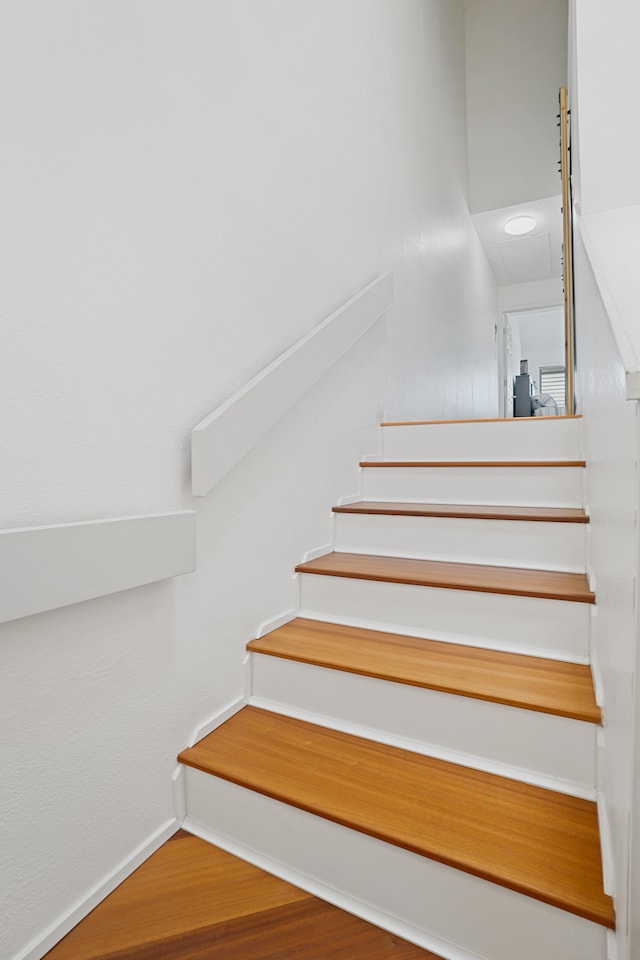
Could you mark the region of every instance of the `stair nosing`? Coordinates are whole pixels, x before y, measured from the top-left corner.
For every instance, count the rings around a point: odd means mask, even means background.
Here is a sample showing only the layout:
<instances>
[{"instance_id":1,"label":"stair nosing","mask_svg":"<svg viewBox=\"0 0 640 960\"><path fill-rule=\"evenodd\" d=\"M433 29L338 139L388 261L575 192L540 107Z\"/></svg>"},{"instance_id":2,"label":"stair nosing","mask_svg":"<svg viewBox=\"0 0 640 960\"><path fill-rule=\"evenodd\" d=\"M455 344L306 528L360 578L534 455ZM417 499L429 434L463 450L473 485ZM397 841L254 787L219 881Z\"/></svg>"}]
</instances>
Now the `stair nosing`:
<instances>
[{"instance_id":1,"label":"stair nosing","mask_svg":"<svg viewBox=\"0 0 640 960\"><path fill-rule=\"evenodd\" d=\"M333 506L332 512L354 515L372 516L377 515L428 518L480 519L512 522L510 521L586 524L590 523L590 516L581 508L547 507L525 507L514 505L470 504L454 504L402 501L368 501L363 499L346 504ZM539 515L521 513L523 509L536 510ZM576 516L568 516L566 511L576 511ZM495 512L499 510L510 511L503 514ZM559 512L557 516L552 514L554 510Z\"/></svg>"},{"instance_id":2,"label":"stair nosing","mask_svg":"<svg viewBox=\"0 0 640 960\"><path fill-rule=\"evenodd\" d=\"M326 626L330 633L344 632L351 640L354 634L362 636L362 642L392 643L407 641L407 648L424 648L426 661L432 655L445 654L458 655L461 660L466 650L489 662L506 657L513 658L515 663L528 663L535 661L548 664L557 663L566 668L566 662L505 651L488 650L464 644L453 644L442 641L410 637L397 634L313 620L298 617L288 623L259 638L249 641L245 648L251 653L298 662L325 669L334 670L392 683L397 683L481 701L501 704L506 706L597 725L601 723L601 710L594 701L594 708L572 709L515 696L510 697L494 692L481 692L468 682L466 690L460 681L447 683L430 679L409 677L399 669L394 673L389 670L373 669L360 662L357 666L347 665L326 654L313 656L295 651L279 652L268 647L277 643L279 634L289 632L292 628L317 630L316 625ZM315 636L312 641L320 647L323 642L322 636ZM584 664L574 664L582 672L590 669Z\"/></svg>"},{"instance_id":3,"label":"stair nosing","mask_svg":"<svg viewBox=\"0 0 640 960\"><path fill-rule=\"evenodd\" d=\"M586 575L568 572L497 566L490 564L473 564L356 553L344 551L332 551L310 561L298 564L295 568L296 573L383 582L398 583L409 585L511 596L520 596L569 602L595 604L595 594L590 590L577 592L565 590L553 593L548 589L504 585L498 584L466 583L455 579L453 568L482 571L497 571L510 577L514 571L527 577L542 575L542 579L550 579L552 575L586 579ZM372 569L331 568L332 558L345 558L348 562L358 557L362 563L377 561L393 569L379 574ZM393 573L394 564L397 569L400 564L412 565L416 571L413 575ZM452 579L442 579L427 573L428 567L438 569L442 575L447 567L452 575ZM417 570L423 571L419 577Z\"/></svg>"},{"instance_id":4,"label":"stair nosing","mask_svg":"<svg viewBox=\"0 0 640 960\"><path fill-rule=\"evenodd\" d=\"M496 866L483 868L468 850L457 852L438 850L435 840L414 840L372 818L367 821L368 810L362 808L357 817L345 810L339 810L337 802L326 797L321 800L316 793L313 801L295 795L291 788L285 790L284 783L269 785L259 782L260 774L251 766L245 770L229 769L229 761L220 757L219 750L214 757L200 744L224 730L224 724L198 744L183 751L178 757L179 762L262 795L419 855L520 893L609 928L615 928L615 915L611 898L602 890L598 897L599 903L587 905L585 899L544 889L540 877L527 883L504 870L500 873ZM327 736L355 743L358 750L363 743L364 749L437 771L447 767L450 775L467 783L496 784L498 788L516 793L521 797L540 797L544 794L553 794L555 803L586 811L585 804L594 809L589 818L597 817L595 803L526 784L433 758L426 757L343 733L255 707L243 707L228 724L247 711L264 718L275 717L321 731ZM588 860L589 873L595 867Z\"/></svg>"}]
</instances>

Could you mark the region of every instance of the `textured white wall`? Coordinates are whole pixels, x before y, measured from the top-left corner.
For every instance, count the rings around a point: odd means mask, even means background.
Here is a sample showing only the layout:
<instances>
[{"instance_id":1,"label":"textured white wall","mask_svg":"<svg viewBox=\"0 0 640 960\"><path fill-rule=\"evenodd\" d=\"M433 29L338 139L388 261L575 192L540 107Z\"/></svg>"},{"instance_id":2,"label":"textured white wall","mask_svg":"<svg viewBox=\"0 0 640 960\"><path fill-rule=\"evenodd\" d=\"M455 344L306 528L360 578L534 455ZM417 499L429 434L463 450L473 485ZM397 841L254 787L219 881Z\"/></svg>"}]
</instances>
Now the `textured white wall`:
<instances>
[{"instance_id":1,"label":"textured white wall","mask_svg":"<svg viewBox=\"0 0 640 960\"><path fill-rule=\"evenodd\" d=\"M501 311L546 307L563 304L563 286L561 278L553 278L545 280L498 287L498 295L499 307Z\"/></svg>"},{"instance_id":2,"label":"textured white wall","mask_svg":"<svg viewBox=\"0 0 640 960\"><path fill-rule=\"evenodd\" d=\"M470 204L473 213L554 196L560 191L557 164L559 153L556 120L559 87L567 83L567 0L489 0L471 7L466 14L467 98Z\"/></svg>"},{"instance_id":3,"label":"textured white wall","mask_svg":"<svg viewBox=\"0 0 640 960\"><path fill-rule=\"evenodd\" d=\"M634 766L634 674L637 662L637 623L635 585L638 533L638 403L626 400L625 373L579 232L575 233L576 332L579 410L583 413L585 453L587 461L586 496L591 516L589 559L597 599L592 634L592 661L604 713L603 744L598 753L598 789L604 798L612 840L614 893L616 904L620 960L636 955L628 953L627 928L629 917L629 829L633 806L632 797ZM638 923L636 902L634 924Z\"/></svg>"},{"instance_id":4,"label":"textured white wall","mask_svg":"<svg viewBox=\"0 0 640 960\"><path fill-rule=\"evenodd\" d=\"M0 167L4 184L2 251L5 275L1 399L2 525L13 526L194 507L188 491L188 435L200 418L378 273L395 269L398 303L206 499L198 503L199 554L197 574L6 624L1 631L2 853L0 955L13 958L171 816L170 781L175 755L198 724L243 692L242 646L261 622L296 604L293 563L330 537L330 506L340 496L357 492L357 459L377 449L375 426L387 394L389 412L405 415L489 415L496 412L495 287L465 206L466 152L464 129L464 29L462 4L448 0L233 0L58 0L9 0L2 6L0 36L3 146Z\"/></svg>"},{"instance_id":5,"label":"textured white wall","mask_svg":"<svg viewBox=\"0 0 640 960\"><path fill-rule=\"evenodd\" d=\"M636 0L573 0L572 18L575 24L571 53L572 69L578 84L578 93L572 97L572 121L579 144L579 164L574 182L575 195L582 205L582 214L588 214L640 204L640 181L638 177L638 158L640 154L640 125L636 122L638 93L640 89L640 6Z\"/></svg>"}]
</instances>

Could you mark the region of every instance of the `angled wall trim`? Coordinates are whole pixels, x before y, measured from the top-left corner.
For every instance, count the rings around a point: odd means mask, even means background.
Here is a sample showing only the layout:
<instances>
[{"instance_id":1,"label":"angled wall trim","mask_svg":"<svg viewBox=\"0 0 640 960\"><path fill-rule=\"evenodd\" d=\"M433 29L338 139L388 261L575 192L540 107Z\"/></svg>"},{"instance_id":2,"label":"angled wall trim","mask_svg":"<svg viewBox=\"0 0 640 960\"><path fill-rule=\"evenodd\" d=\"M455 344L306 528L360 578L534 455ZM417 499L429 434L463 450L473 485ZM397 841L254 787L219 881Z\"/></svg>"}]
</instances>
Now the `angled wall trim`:
<instances>
[{"instance_id":1,"label":"angled wall trim","mask_svg":"<svg viewBox=\"0 0 640 960\"><path fill-rule=\"evenodd\" d=\"M186 511L34 527L0 530L0 567L3 587L0 602L0 622L8 621L191 572L196 568L195 512Z\"/></svg>"},{"instance_id":2,"label":"angled wall trim","mask_svg":"<svg viewBox=\"0 0 640 960\"><path fill-rule=\"evenodd\" d=\"M625 369L627 400L640 400L640 336L637 323L638 307L640 303L640 282L636 265L637 251L640 238L640 205L596 214L575 217L575 221L581 237L608 317L619 354Z\"/></svg>"},{"instance_id":3,"label":"angled wall trim","mask_svg":"<svg viewBox=\"0 0 640 960\"><path fill-rule=\"evenodd\" d=\"M192 429L192 491L195 496L205 496L253 447L261 438L312 385L368 330L393 302L393 275L389 273L371 283L280 356Z\"/></svg>"}]
</instances>

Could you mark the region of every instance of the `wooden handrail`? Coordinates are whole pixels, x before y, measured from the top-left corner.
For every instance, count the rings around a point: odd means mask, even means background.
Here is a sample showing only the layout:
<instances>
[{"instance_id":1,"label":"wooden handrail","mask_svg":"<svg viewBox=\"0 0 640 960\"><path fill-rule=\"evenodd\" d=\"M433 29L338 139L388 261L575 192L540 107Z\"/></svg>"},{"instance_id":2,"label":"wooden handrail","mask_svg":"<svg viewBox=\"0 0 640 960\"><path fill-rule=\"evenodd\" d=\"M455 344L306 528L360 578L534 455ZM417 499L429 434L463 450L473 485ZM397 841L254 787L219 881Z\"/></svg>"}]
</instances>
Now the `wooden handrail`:
<instances>
[{"instance_id":1,"label":"wooden handrail","mask_svg":"<svg viewBox=\"0 0 640 960\"><path fill-rule=\"evenodd\" d=\"M565 331L565 368L566 414L570 415L575 413L575 353L573 295L572 225L571 171L570 160L570 135L568 101L568 92L566 87L561 87L559 92L560 108L559 120L560 132L560 166L562 185L563 240L563 275Z\"/></svg>"}]
</instances>

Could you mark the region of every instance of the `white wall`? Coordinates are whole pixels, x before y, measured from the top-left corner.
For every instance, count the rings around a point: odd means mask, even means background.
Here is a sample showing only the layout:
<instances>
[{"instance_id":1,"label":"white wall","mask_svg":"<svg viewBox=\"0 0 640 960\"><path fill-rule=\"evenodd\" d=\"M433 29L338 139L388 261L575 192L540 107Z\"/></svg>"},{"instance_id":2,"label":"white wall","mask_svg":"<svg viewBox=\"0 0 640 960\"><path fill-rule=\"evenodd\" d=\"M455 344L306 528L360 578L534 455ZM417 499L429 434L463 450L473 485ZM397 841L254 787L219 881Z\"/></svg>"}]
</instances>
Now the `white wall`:
<instances>
[{"instance_id":1,"label":"white wall","mask_svg":"<svg viewBox=\"0 0 640 960\"><path fill-rule=\"evenodd\" d=\"M395 269L398 304L271 432L207 499L198 503L198 573L10 623L1 628L2 850L0 956L17 956L172 816L170 782L175 756L198 724L243 692L242 648L259 623L295 605L294 562L329 539L331 503L358 490L357 459L377 449L376 421L384 411L406 415L486 416L496 412L495 286L465 206L464 29L462 5L448 0L267 0L95 0L10 0L2 6L0 36L3 146L0 163L5 192L1 254L5 265L2 395L2 525L15 526L194 507L188 491L188 432L201 417L379 272Z\"/></svg>"},{"instance_id":2,"label":"white wall","mask_svg":"<svg viewBox=\"0 0 640 960\"><path fill-rule=\"evenodd\" d=\"M629 830L632 812L637 822L638 812L633 803L634 749L634 675L637 659L636 584L638 528L638 404L626 400L625 371L579 234L576 230L574 257L576 292L576 331L579 410L583 413L585 453L588 466L586 474L586 498L591 517L589 541L590 574L597 598L592 633L592 660L598 696L604 712L603 739L598 751L598 792L604 802L611 838L611 879L617 914L618 960L630 960L627 926L629 919ZM636 928L639 921L636 900L633 921Z\"/></svg>"},{"instance_id":3,"label":"white wall","mask_svg":"<svg viewBox=\"0 0 640 960\"><path fill-rule=\"evenodd\" d=\"M563 284L561 278L551 278L546 280L504 286L498 287L498 294L499 310L504 311L537 308L543 308L563 304Z\"/></svg>"},{"instance_id":4,"label":"white wall","mask_svg":"<svg viewBox=\"0 0 640 960\"><path fill-rule=\"evenodd\" d=\"M571 51L572 69L578 85L578 92L572 94L572 112L573 134L579 143L579 162L574 179L574 197L580 201L583 215L640 204L640 179L638 175L638 158L640 154L640 125L636 122L638 93L640 86L640 59L638 55L640 40L640 5L634 0L572 0L572 16L575 23L575 46Z\"/></svg>"},{"instance_id":5,"label":"white wall","mask_svg":"<svg viewBox=\"0 0 640 960\"><path fill-rule=\"evenodd\" d=\"M559 88L567 82L567 0L489 0L471 7L466 14L467 103L470 206L473 213L554 196L560 191L557 164L559 157L557 121Z\"/></svg>"}]
</instances>

